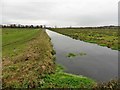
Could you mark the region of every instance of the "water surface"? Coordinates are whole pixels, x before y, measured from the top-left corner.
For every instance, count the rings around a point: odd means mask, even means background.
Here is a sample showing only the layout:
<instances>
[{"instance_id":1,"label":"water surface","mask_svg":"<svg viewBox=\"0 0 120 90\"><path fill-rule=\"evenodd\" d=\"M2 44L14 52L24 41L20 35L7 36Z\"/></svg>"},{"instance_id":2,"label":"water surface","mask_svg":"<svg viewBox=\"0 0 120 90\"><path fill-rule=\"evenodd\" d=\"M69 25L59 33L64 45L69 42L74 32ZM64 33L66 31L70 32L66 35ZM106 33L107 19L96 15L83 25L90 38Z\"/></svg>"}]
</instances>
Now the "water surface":
<instances>
[{"instance_id":1,"label":"water surface","mask_svg":"<svg viewBox=\"0 0 120 90\"><path fill-rule=\"evenodd\" d=\"M67 36L54 32L47 29L46 30L46 31L49 36L50 37L53 44L54 48L56 52L56 61L57 63L62 65L65 69L64 71L68 73L70 73L78 75L82 75L93 79L99 82L100 81L108 81L115 78L116 77L118 77L118 51L116 50L112 50L109 48L100 46L96 44L89 43L78 40L73 39ZM75 57L70 58L68 57L67 56L68 53L82 53L80 52L85 53L88 55L81 56L79 55Z\"/></svg>"}]
</instances>

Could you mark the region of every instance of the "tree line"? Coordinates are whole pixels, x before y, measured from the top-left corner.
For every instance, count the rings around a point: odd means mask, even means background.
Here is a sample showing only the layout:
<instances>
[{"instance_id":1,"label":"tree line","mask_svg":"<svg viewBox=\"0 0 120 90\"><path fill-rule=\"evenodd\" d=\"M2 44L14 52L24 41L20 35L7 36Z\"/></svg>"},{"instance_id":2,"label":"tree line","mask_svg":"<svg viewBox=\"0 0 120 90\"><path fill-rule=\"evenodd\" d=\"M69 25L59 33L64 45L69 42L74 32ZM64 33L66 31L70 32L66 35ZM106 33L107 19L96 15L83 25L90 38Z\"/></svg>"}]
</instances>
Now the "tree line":
<instances>
[{"instance_id":1,"label":"tree line","mask_svg":"<svg viewBox=\"0 0 120 90\"><path fill-rule=\"evenodd\" d=\"M43 25L25 25L17 24L19 25L15 24L12 24L8 25L0 25L1 28L45 28L47 26Z\"/></svg>"},{"instance_id":2,"label":"tree line","mask_svg":"<svg viewBox=\"0 0 120 90\"><path fill-rule=\"evenodd\" d=\"M114 25L109 26L105 26L93 27L74 27L76 26L72 27L73 26L65 27L56 27L58 26L52 27L48 27L44 25L28 25L14 24L11 24L7 25L0 25L0 28L49 28L47 29L52 28L61 28L74 29L103 29L110 28L108 29L112 28L114 29L118 28L116 29L120 28L120 26L112 26Z\"/></svg>"}]
</instances>

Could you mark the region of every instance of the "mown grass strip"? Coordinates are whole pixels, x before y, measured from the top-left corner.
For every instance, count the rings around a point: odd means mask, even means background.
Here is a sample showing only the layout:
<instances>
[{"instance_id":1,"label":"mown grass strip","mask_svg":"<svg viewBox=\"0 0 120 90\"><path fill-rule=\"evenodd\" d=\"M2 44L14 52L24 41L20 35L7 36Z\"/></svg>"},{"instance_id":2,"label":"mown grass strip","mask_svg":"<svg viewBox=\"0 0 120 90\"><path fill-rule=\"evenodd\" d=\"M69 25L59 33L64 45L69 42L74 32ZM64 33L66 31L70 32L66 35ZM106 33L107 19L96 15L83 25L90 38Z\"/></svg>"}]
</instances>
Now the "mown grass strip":
<instances>
[{"instance_id":1,"label":"mown grass strip","mask_svg":"<svg viewBox=\"0 0 120 90\"><path fill-rule=\"evenodd\" d=\"M16 54L19 54L20 51L21 53L24 49L26 45L26 43L32 39L33 39L37 36L39 31L36 29L31 29L19 28L21 29L15 28L16 29L8 28L3 28L3 32L2 36L3 40L2 38L3 42L2 40L3 53L3 57L5 55L9 57L10 55L10 57Z\"/></svg>"}]
</instances>

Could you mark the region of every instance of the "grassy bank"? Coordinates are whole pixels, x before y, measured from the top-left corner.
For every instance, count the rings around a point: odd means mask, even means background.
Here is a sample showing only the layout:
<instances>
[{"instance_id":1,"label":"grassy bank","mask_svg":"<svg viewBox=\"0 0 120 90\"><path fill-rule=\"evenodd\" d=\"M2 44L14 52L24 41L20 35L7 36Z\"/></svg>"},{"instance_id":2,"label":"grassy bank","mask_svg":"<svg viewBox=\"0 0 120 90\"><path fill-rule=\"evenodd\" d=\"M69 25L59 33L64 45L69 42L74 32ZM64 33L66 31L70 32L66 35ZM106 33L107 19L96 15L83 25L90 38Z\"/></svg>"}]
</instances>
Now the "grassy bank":
<instances>
[{"instance_id":1,"label":"grassy bank","mask_svg":"<svg viewBox=\"0 0 120 90\"><path fill-rule=\"evenodd\" d=\"M36 29L28 28L30 29L24 28L3 28L3 36L2 34L3 41L2 45L3 55L2 63L3 67L2 76L2 84L3 88L47 88L81 88L85 87L86 88L90 88L94 86L95 84L96 83L92 80L88 78L81 76L80 76L64 73L62 70L60 66L56 66L55 62L54 53L55 53L51 44L50 39L44 30L40 29Z\"/></svg>"},{"instance_id":2,"label":"grassy bank","mask_svg":"<svg viewBox=\"0 0 120 90\"><path fill-rule=\"evenodd\" d=\"M44 82L42 88L85 88L90 89L96 86L96 82L93 80L89 78L83 76L70 74L63 72L63 68L59 65L58 66L57 64L55 73L50 75L46 75L45 80L44 78L45 84Z\"/></svg>"},{"instance_id":3,"label":"grassy bank","mask_svg":"<svg viewBox=\"0 0 120 90\"><path fill-rule=\"evenodd\" d=\"M52 46L50 42L50 38L48 36L43 30L35 29L15 29L7 28L9 29L5 29L1 30L3 31L3 58L2 62L3 68L3 76L2 81L3 88L9 87L8 88L12 87L17 88L31 88L40 87L41 84L45 75L51 73L53 73L55 70L55 64L53 60L54 56L53 58L52 52L53 52Z\"/></svg>"},{"instance_id":4,"label":"grassy bank","mask_svg":"<svg viewBox=\"0 0 120 90\"><path fill-rule=\"evenodd\" d=\"M71 37L75 39L79 39L86 42L95 43L102 46L107 46L109 48L117 50L120 50L120 43L118 41L118 31L117 27L116 29L109 28L111 29L105 28L107 29L103 28L105 29L101 28L97 29L74 29L60 28L52 28L54 29L50 29L57 32Z\"/></svg>"}]
</instances>

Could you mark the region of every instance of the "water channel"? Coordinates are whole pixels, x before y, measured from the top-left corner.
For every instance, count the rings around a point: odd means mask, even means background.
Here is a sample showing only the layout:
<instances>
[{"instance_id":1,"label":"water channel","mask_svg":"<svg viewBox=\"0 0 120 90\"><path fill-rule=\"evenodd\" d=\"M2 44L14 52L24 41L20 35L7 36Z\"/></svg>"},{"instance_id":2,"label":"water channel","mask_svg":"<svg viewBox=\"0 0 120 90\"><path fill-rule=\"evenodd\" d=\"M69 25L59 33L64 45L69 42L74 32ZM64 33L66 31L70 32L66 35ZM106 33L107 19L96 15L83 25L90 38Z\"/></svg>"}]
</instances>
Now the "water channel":
<instances>
[{"instance_id":1,"label":"water channel","mask_svg":"<svg viewBox=\"0 0 120 90\"><path fill-rule=\"evenodd\" d=\"M51 41L53 44L54 48L56 52L56 62L64 67L64 71L68 73L70 73L78 75L82 75L93 79L98 82L108 81L117 77L118 77L118 52L117 50L113 50L109 48L100 46L96 44L89 43L82 41L73 39L67 36L51 31L47 29L46 30L47 33L51 39ZM70 53L76 53L74 54L82 53L86 53L86 55L80 56L82 55L77 55L77 56L70 58L66 56Z\"/></svg>"}]
</instances>

